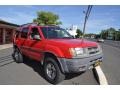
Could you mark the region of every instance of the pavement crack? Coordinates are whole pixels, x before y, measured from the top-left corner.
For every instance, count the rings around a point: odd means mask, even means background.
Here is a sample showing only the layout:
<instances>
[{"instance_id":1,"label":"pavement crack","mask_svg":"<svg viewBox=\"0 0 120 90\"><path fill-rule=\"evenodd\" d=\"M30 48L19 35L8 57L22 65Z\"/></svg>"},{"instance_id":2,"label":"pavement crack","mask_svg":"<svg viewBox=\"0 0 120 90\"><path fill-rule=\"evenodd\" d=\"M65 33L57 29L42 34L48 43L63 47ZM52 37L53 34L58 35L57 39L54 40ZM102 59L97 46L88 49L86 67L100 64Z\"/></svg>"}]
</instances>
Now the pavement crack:
<instances>
[{"instance_id":1,"label":"pavement crack","mask_svg":"<svg viewBox=\"0 0 120 90\"><path fill-rule=\"evenodd\" d=\"M1 67L5 66L14 62L15 61L12 61L5 63L1 65L0 66Z\"/></svg>"}]
</instances>

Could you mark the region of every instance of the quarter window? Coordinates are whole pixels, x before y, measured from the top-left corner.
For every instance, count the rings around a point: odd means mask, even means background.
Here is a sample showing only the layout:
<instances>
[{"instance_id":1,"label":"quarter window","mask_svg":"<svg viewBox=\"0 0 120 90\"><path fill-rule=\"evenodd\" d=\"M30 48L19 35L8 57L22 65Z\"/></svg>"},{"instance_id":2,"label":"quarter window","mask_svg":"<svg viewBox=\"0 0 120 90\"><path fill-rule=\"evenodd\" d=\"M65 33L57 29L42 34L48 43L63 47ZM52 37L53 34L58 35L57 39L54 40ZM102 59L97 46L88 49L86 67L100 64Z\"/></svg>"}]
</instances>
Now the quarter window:
<instances>
[{"instance_id":1,"label":"quarter window","mask_svg":"<svg viewBox=\"0 0 120 90\"><path fill-rule=\"evenodd\" d=\"M27 38L28 30L28 28L23 28L21 34L22 39L23 38Z\"/></svg>"}]
</instances>

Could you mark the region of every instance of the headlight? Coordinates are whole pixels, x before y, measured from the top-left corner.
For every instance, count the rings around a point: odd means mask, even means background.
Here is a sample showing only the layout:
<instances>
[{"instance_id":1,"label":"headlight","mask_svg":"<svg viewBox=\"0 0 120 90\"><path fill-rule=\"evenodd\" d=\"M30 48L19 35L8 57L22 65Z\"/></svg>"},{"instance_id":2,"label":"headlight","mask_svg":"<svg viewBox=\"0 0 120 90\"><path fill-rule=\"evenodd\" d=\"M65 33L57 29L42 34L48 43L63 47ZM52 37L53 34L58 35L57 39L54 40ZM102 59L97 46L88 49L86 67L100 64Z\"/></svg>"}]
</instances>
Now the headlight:
<instances>
[{"instance_id":1,"label":"headlight","mask_svg":"<svg viewBox=\"0 0 120 90\"><path fill-rule=\"evenodd\" d=\"M79 55L84 53L83 48L75 48L76 54Z\"/></svg>"},{"instance_id":2,"label":"headlight","mask_svg":"<svg viewBox=\"0 0 120 90\"><path fill-rule=\"evenodd\" d=\"M70 53L72 56L76 56L84 54L84 49L82 48L70 48Z\"/></svg>"}]
</instances>

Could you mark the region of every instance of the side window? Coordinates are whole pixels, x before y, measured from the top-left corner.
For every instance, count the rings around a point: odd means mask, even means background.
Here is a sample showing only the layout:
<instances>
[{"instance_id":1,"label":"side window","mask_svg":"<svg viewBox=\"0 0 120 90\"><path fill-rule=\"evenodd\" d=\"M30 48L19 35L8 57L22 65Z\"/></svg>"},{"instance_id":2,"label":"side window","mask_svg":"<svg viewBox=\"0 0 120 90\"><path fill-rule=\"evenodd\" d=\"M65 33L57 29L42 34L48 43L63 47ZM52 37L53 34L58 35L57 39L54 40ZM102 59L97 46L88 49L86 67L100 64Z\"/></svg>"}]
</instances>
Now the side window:
<instances>
[{"instance_id":1,"label":"side window","mask_svg":"<svg viewBox=\"0 0 120 90\"><path fill-rule=\"evenodd\" d=\"M18 31L16 31L15 36L17 39L19 36L20 32Z\"/></svg>"},{"instance_id":2,"label":"side window","mask_svg":"<svg viewBox=\"0 0 120 90\"><path fill-rule=\"evenodd\" d=\"M58 31L54 29L56 28L54 27L42 27L42 32L45 38L57 38L58 36Z\"/></svg>"},{"instance_id":3,"label":"side window","mask_svg":"<svg viewBox=\"0 0 120 90\"><path fill-rule=\"evenodd\" d=\"M43 34L46 39L47 37L47 32L48 28L44 27L41 28Z\"/></svg>"},{"instance_id":4,"label":"side window","mask_svg":"<svg viewBox=\"0 0 120 90\"><path fill-rule=\"evenodd\" d=\"M28 28L23 28L21 34L21 38L27 38L28 30Z\"/></svg>"},{"instance_id":5,"label":"side window","mask_svg":"<svg viewBox=\"0 0 120 90\"><path fill-rule=\"evenodd\" d=\"M35 36L39 37L40 39L41 37L39 33L38 28L32 28L30 35L30 39L34 39Z\"/></svg>"}]
</instances>

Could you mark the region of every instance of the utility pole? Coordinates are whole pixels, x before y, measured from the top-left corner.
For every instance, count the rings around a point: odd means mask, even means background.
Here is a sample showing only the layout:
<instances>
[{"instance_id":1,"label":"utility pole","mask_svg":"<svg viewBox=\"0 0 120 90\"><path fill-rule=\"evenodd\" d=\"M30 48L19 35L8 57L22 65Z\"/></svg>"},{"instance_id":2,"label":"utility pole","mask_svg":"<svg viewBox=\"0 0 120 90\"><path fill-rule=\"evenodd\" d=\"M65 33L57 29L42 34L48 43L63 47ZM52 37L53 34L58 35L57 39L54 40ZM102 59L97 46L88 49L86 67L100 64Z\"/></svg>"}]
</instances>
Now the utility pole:
<instances>
[{"instance_id":1,"label":"utility pole","mask_svg":"<svg viewBox=\"0 0 120 90\"><path fill-rule=\"evenodd\" d=\"M83 34L82 38L84 38L86 26L87 21L89 17L92 7L92 5L88 5L87 11L83 13L85 13L85 19L83 29Z\"/></svg>"}]
</instances>

